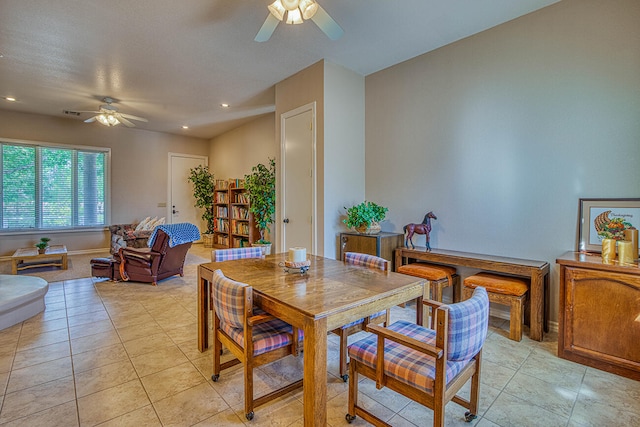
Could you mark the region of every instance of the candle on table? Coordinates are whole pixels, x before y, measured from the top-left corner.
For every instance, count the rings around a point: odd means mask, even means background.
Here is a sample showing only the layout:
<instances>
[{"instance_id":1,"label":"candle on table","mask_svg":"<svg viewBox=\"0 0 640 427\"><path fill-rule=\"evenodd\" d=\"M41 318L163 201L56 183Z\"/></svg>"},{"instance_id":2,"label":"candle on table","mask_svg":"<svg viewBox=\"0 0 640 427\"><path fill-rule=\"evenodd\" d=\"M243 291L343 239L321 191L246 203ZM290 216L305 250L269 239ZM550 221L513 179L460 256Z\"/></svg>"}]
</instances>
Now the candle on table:
<instances>
[{"instance_id":1,"label":"candle on table","mask_svg":"<svg viewBox=\"0 0 640 427\"><path fill-rule=\"evenodd\" d=\"M632 247L632 241L618 241L618 257L619 263L624 264L632 264L634 261Z\"/></svg>"},{"instance_id":2,"label":"candle on table","mask_svg":"<svg viewBox=\"0 0 640 427\"><path fill-rule=\"evenodd\" d=\"M638 251L638 229L634 228L624 229L624 240L632 242L632 254L633 260L637 260L639 256Z\"/></svg>"},{"instance_id":3,"label":"candle on table","mask_svg":"<svg viewBox=\"0 0 640 427\"><path fill-rule=\"evenodd\" d=\"M614 260L616 257L616 240L612 239L603 239L602 242L602 259L605 260Z\"/></svg>"}]
</instances>

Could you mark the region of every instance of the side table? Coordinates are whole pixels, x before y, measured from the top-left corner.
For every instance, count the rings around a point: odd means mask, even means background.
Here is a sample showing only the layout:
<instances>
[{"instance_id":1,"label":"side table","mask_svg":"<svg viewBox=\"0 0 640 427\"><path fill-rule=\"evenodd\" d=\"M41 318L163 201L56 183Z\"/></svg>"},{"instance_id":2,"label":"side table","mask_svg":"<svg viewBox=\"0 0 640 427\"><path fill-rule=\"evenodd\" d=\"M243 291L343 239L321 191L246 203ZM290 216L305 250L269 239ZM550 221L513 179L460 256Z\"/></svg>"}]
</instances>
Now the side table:
<instances>
[{"instance_id":1,"label":"side table","mask_svg":"<svg viewBox=\"0 0 640 427\"><path fill-rule=\"evenodd\" d=\"M26 269L47 266L55 266L60 267L64 270L68 269L67 254L67 248L63 245L52 245L46 249L44 254L38 253L38 248L23 248L16 250L12 256L12 274L18 274L18 271Z\"/></svg>"}]
</instances>

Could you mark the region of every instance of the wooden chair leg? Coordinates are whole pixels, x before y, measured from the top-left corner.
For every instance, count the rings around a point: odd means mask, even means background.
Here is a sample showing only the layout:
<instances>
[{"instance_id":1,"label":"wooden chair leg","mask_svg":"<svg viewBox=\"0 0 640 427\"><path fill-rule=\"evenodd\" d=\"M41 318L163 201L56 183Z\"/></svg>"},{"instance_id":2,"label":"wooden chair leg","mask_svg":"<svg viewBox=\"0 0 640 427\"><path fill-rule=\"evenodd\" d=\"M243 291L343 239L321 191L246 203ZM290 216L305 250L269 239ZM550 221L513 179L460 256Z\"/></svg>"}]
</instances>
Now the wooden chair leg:
<instances>
[{"instance_id":1,"label":"wooden chair leg","mask_svg":"<svg viewBox=\"0 0 640 427\"><path fill-rule=\"evenodd\" d=\"M244 388L245 416L248 420L252 420L254 416L253 407L253 368L250 362L246 361L243 366L244 366Z\"/></svg>"},{"instance_id":2,"label":"wooden chair leg","mask_svg":"<svg viewBox=\"0 0 640 427\"><path fill-rule=\"evenodd\" d=\"M340 376L344 382L348 381L349 376L347 370L347 365L348 349L347 351L348 338L347 331L342 328L340 335Z\"/></svg>"},{"instance_id":3,"label":"wooden chair leg","mask_svg":"<svg viewBox=\"0 0 640 427\"><path fill-rule=\"evenodd\" d=\"M349 372L351 379L349 382L348 412L345 418L350 423L355 419L356 415L356 409L358 394L358 374L356 369L357 365L357 361L352 361L349 366Z\"/></svg>"}]
</instances>

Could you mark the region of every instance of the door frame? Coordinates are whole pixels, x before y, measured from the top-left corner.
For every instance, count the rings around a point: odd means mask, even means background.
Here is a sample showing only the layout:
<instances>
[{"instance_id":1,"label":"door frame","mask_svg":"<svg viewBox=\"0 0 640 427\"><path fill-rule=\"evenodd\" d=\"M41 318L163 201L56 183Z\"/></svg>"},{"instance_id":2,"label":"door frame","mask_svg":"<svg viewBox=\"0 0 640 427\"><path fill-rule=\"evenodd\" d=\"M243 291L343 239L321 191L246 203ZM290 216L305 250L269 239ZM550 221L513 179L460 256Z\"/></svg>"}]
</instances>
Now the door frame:
<instances>
[{"instance_id":1,"label":"door frame","mask_svg":"<svg viewBox=\"0 0 640 427\"><path fill-rule=\"evenodd\" d=\"M285 235L283 221L285 213L286 201L285 181L286 169L285 143L286 139L286 120L292 117L306 112L311 110L312 132L312 158L311 162L312 174L312 204L311 208L312 220L312 247L310 250L312 254L317 254L318 239L317 238L318 223L317 204L317 155L316 106L316 102L314 101L289 111L282 113L280 117L280 189L280 211L276 229L279 236L280 244L280 252L286 250L285 245Z\"/></svg>"},{"instance_id":2,"label":"door frame","mask_svg":"<svg viewBox=\"0 0 640 427\"><path fill-rule=\"evenodd\" d=\"M208 166L208 156L189 154L180 153L172 152L168 152L168 164L167 187L166 217L172 221L172 172L173 174L172 165L172 159L175 157L179 157L197 159L202 160L204 165Z\"/></svg>"}]
</instances>

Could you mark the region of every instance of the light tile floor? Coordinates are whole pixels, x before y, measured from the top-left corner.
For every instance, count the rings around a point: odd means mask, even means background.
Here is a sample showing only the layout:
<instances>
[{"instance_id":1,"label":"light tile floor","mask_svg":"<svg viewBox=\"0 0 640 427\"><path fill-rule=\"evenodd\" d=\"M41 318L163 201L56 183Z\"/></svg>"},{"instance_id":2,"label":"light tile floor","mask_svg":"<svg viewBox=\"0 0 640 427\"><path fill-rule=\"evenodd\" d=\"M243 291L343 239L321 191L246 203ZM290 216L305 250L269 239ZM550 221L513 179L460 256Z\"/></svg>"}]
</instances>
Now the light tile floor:
<instances>
[{"instance_id":1,"label":"light tile floor","mask_svg":"<svg viewBox=\"0 0 640 427\"><path fill-rule=\"evenodd\" d=\"M218 383L212 382L211 350L201 354L197 349L196 330L196 288L193 268L187 276L163 281L157 286L83 279L51 283L45 312L10 328L0 331L0 425L7 426L238 426L302 426L302 396L299 390L258 408L254 420L244 419L242 399L243 381L240 366L223 372ZM508 339L508 321L492 318L490 331L484 350L479 418L470 425L482 426L640 426L640 383L557 358L555 337L551 334L541 344L524 337L519 344ZM377 390L372 382L362 379L360 401L394 426L431 426L431 411L389 390ZM328 423L332 426L345 426L348 387L338 376L338 339L330 334L328 364ZM290 358L258 369L255 380L256 393L263 393L301 376L302 358ZM446 409L446 425L469 426L463 419L464 409L451 402ZM414 308L393 307L392 318L412 318ZM358 418L352 425L360 426L368 424Z\"/></svg>"}]
</instances>

